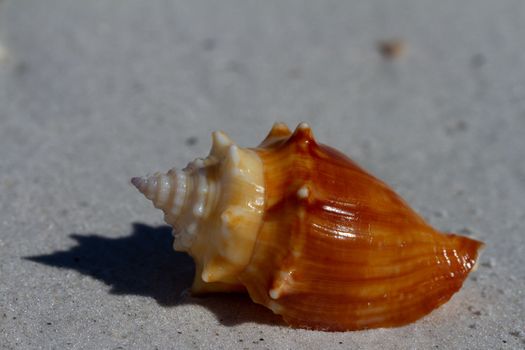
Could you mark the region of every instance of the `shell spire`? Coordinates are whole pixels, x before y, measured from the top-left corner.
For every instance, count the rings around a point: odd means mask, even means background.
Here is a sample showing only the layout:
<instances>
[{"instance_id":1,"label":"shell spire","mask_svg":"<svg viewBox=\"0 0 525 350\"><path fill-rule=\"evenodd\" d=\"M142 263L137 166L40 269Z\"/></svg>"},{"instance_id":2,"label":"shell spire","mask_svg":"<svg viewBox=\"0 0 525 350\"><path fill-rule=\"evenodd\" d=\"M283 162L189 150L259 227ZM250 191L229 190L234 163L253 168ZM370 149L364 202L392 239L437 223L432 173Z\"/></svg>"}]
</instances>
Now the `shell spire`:
<instances>
[{"instance_id":1,"label":"shell spire","mask_svg":"<svg viewBox=\"0 0 525 350\"><path fill-rule=\"evenodd\" d=\"M173 227L175 250L188 252L196 262L196 275L192 289L196 294L211 291L232 291L245 289L237 280L237 275L248 262L263 214L264 192L261 163L254 151L240 148L222 131L212 133L212 148L207 158L199 158L189 163L183 170L171 169L165 174L157 173L148 177L134 177L131 181L135 187L164 212L165 221Z\"/></svg>"},{"instance_id":2,"label":"shell spire","mask_svg":"<svg viewBox=\"0 0 525 350\"><path fill-rule=\"evenodd\" d=\"M241 148L221 131L212 133L212 148L207 158L195 160L182 170L172 169L165 174L156 173L152 176L132 179L133 185L165 213L165 221L174 227L175 249L188 252L196 262L196 274L192 290L197 293L217 291L247 291L253 301L269 308L292 326L337 331L399 326L419 319L451 298L461 287L466 277L474 267L483 243L469 238L437 231L415 212L393 190L335 149L316 142L308 124L302 122L292 133L284 123L276 123L261 144L255 148Z\"/></svg>"}]
</instances>

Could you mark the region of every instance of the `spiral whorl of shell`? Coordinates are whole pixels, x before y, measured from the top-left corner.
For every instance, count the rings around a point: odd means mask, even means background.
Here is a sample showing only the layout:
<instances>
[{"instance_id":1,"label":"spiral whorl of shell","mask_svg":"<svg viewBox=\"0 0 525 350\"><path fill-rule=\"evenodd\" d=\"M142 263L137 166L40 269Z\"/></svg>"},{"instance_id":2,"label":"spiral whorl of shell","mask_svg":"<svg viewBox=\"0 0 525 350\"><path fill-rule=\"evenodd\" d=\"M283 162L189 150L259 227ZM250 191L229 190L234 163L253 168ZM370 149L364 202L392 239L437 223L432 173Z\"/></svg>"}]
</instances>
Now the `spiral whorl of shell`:
<instances>
[{"instance_id":1,"label":"spiral whorl of shell","mask_svg":"<svg viewBox=\"0 0 525 350\"><path fill-rule=\"evenodd\" d=\"M190 163L182 170L171 169L166 174L156 173L152 176L132 179L133 185L165 213L165 222L173 226L175 250L188 252L196 261L196 274L192 290L196 293L215 291L243 290L243 286L239 283L237 276L248 263L262 218L264 202L263 174L261 161L254 151L237 147L224 133L219 131L212 134L213 144L209 156L204 159L199 158Z\"/></svg>"},{"instance_id":2,"label":"spiral whorl of shell","mask_svg":"<svg viewBox=\"0 0 525 350\"><path fill-rule=\"evenodd\" d=\"M174 170L144 178L133 178L132 183L164 213L166 222L174 227L175 249L188 252L196 262L196 273L192 290L198 292L246 290L254 302L264 305L283 317L292 326L336 331L398 326L417 320L450 299L459 289L474 266L483 243L469 238L437 231L415 212L393 190L335 149L316 142L308 125L302 122L292 134L285 124L277 123L259 146L253 149L237 147L222 131L213 133L213 145L208 158L194 160L184 170Z\"/></svg>"}]
</instances>

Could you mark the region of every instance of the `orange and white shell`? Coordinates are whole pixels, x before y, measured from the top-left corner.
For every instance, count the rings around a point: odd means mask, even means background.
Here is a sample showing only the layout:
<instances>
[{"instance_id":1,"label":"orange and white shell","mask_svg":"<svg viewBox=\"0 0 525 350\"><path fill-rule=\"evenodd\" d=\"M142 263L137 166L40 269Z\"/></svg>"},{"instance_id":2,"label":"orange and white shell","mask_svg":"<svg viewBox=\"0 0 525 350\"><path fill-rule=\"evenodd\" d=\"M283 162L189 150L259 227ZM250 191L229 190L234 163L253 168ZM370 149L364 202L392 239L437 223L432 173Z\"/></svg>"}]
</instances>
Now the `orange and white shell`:
<instances>
[{"instance_id":1,"label":"orange and white shell","mask_svg":"<svg viewBox=\"0 0 525 350\"><path fill-rule=\"evenodd\" d=\"M173 169L164 174L132 179L132 183L164 213L166 222L174 227L174 248L192 256L196 264L196 273L192 289L196 293L223 291L247 291L253 301L269 308L292 326L335 331L398 326L417 320L445 302L459 289L476 262L481 242L457 235L440 233L431 227L385 184L368 173L338 151L316 142L308 125L302 122L292 134L285 124L277 123L263 142L257 148L240 148L221 131L213 133L213 146L207 158L195 160L181 171Z\"/></svg>"}]
</instances>

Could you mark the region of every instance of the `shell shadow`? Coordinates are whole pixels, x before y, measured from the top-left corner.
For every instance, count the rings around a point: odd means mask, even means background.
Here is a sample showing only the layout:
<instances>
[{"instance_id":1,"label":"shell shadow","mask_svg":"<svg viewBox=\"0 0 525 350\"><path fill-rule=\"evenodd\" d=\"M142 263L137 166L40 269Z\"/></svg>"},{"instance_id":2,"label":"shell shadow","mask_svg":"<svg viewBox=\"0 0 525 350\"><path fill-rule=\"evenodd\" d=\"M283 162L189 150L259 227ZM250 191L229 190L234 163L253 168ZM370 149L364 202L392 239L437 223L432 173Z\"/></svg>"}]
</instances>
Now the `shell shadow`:
<instances>
[{"instance_id":1,"label":"shell shadow","mask_svg":"<svg viewBox=\"0 0 525 350\"><path fill-rule=\"evenodd\" d=\"M131 235L115 238L111 238L98 234L82 234L72 233L70 236L77 244L66 251L59 251L49 254L25 257L24 259L50 266L65 269L72 269L101 281L111 287L110 293L117 295L137 295L154 298L159 305L168 307L186 304L195 304L206 308L212 312L221 324L229 326L249 322L269 324L281 324L280 318L261 306L252 303L247 295L237 294L215 294L204 297L191 297L188 292L192 282L195 269L193 261L187 254L173 251L171 227L167 226L154 227L134 222Z\"/></svg>"}]
</instances>

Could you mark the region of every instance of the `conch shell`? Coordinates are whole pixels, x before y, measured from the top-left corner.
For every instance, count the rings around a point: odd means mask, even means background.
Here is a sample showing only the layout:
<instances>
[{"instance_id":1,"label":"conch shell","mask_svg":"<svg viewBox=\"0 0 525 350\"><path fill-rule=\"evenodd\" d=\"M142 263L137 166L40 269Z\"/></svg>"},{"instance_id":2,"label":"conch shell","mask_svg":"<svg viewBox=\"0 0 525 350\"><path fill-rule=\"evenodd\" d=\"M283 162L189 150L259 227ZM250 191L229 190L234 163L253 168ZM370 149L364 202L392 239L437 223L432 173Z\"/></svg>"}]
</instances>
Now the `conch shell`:
<instances>
[{"instance_id":1,"label":"conch shell","mask_svg":"<svg viewBox=\"0 0 525 350\"><path fill-rule=\"evenodd\" d=\"M181 171L172 169L165 174L157 173L149 177L131 179L132 183L164 213L166 222L174 227L174 248L192 256L196 264L196 273L192 289L194 293L225 291L247 291L254 302L265 305L294 327L336 331L398 326L417 320L447 301L459 289L474 266L482 243L466 237L440 233L431 227L385 184L368 173L338 151L316 142L308 125L302 122L292 134L285 124L277 123L263 142L257 148L240 148L221 131L213 132L213 146L207 158L195 160Z\"/></svg>"}]
</instances>

